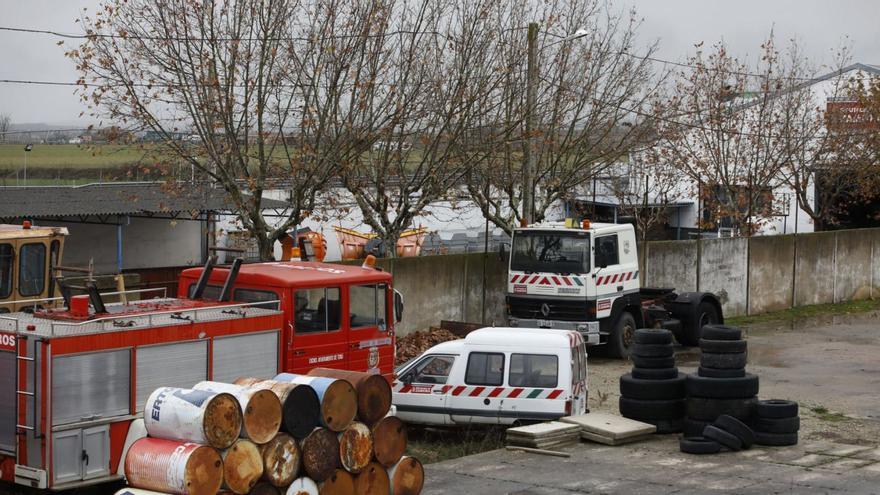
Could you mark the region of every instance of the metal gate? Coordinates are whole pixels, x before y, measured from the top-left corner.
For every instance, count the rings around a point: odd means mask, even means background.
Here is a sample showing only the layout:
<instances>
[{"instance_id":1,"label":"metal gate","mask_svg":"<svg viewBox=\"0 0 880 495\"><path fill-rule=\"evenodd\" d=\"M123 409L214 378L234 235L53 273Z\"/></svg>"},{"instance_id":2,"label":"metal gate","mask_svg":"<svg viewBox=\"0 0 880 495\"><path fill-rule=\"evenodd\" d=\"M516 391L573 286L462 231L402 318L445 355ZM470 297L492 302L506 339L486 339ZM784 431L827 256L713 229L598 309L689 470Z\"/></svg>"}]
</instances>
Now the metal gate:
<instances>
[{"instance_id":1,"label":"metal gate","mask_svg":"<svg viewBox=\"0 0 880 495\"><path fill-rule=\"evenodd\" d=\"M156 389L165 386L188 388L199 382L207 379L207 341L202 340L144 347L137 347L136 375L137 379L136 392L136 413L141 412L148 396Z\"/></svg>"},{"instance_id":2,"label":"metal gate","mask_svg":"<svg viewBox=\"0 0 880 495\"><path fill-rule=\"evenodd\" d=\"M213 347L213 381L231 382L240 377L273 378L278 372L278 352L279 348L278 331L231 336L215 339Z\"/></svg>"},{"instance_id":3,"label":"metal gate","mask_svg":"<svg viewBox=\"0 0 880 495\"><path fill-rule=\"evenodd\" d=\"M116 350L55 357L53 361L52 374L52 413L54 425L130 414L130 349Z\"/></svg>"}]
</instances>

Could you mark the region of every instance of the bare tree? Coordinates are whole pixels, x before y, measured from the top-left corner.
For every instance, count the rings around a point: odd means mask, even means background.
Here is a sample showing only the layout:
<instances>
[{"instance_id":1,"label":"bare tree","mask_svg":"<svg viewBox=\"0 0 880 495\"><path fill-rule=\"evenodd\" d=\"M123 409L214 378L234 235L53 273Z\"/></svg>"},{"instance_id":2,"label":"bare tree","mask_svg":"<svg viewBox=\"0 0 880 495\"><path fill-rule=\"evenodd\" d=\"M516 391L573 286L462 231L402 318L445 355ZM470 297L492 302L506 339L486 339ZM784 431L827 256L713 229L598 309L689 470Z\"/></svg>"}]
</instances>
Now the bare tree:
<instances>
[{"instance_id":1,"label":"bare tree","mask_svg":"<svg viewBox=\"0 0 880 495\"><path fill-rule=\"evenodd\" d=\"M609 170L610 176L606 181L609 191L617 201L620 216L632 219L641 242L647 241L651 230L668 220L669 212L674 203L685 196L687 187L677 169L666 164L647 160L643 153L634 153L629 161Z\"/></svg>"},{"instance_id":2,"label":"bare tree","mask_svg":"<svg viewBox=\"0 0 880 495\"><path fill-rule=\"evenodd\" d=\"M7 134L9 130L11 123L11 115L4 113L0 113L0 142L5 142L7 139Z\"/></svg>"},{"instance_id":3,"label":"bare tree","mask_svg":"<svg viewBox=\"0 0 880 495\"><path fill-rule=\"evenodd\" d=\"M532 219L540 222L553 206L568 198L613 164L626 159L627 153L650 134L651 97L663 78L654 76L649 58L656 46L640 47L636 35L639 21L633 12L617 13L609 11L606 2L563 0L540 2L517 0L508 2L495 2L485 21L494 26L497 56L488 59L502 77L491 94L495 102L492 113L480 117L481 123L462 143L462 150L475 166L468 182L468 193L491 222L509 232L524 216L522 169L530 153L534 157L533 198ZM529 124L529 106L527 100L527 32L522 28L532 21L539 22L536 56L537 89L533 129ZM587 34L579 39L565 39L580 30Z\"/></svg>"}]
</instances>

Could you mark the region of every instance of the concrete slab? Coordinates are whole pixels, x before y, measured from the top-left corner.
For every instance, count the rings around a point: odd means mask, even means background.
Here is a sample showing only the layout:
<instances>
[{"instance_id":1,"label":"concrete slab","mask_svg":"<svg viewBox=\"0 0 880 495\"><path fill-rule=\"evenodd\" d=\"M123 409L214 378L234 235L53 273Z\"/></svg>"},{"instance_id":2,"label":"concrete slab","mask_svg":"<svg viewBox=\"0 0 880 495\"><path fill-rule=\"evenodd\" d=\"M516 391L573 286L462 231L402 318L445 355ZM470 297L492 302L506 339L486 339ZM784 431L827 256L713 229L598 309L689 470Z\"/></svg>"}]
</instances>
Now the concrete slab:
<instances>
[{"instance_id":1,"label":"concrete slab","mask_svg":"<svg viewBox=\"0 0 880 495\"><path fill-rule=\"evenodd\" d=\"M616 446L641 441L645 440L650 434L638 436L632 436L624 438L612 438L586 431L580 432L581 439L607 445Z\"/></svg>"},{"instance_id":2,"label":"concrete slab","mask_svg":"<svg viewBox=\"0 0 880 495\"><path fill-rule=\"evenodd\" d=\"M852 457L877 461L880 461L880 448L869 450L859 452L852 455Z\"/></svg>"},{"instance_id":3,"label":"concrete slab","mask_svg":"<svg viewBox=\"0 0 880 495\"><path fill-rule=\"evenodd\" d=\"M839 458L833 456L829 456L818 454L809 454L789 462L790 464L805 467L814 467L823 464L829 463L838 460Z\"/></svg>"},{"instance_id":4,"label":"concrete slab","mask_svg":"<svg viewBox=\"0 0 880 495\"><path fill-rule=\"evenodd\" d=\"M626 418L614 414L595 412L583 415L562 417L559 422L570 423L580 426L582 431L587 432L614 440L618 440L633 437L638 437L656 432L656 426Z\"/></svg>"},{"instance_id":5,"label":"concrete slab","mask_svg":"<svg viewBox=\"0 0 880 495\"><path fill-rule=\"evenodd\" d=\"M860 452L872 450L874 446L842 444L836 444L822 453L829 455L846 457Z\"/></svg>"},{"instance_id":6,"label":"concrete slab","mask_svg":"<svg viewBox=\"0 0 880 495\"><path fill-rule=\"evenodd\" d=\"M847 458L843 458L817 467L820 469L838 472L844 472L863 467L874 463L873 461L867 460Z\"/></svg>"},{"instance_id":7,"label":"concrete slab","mask_svg":"<svg viewBox=\"0 0 880 495\"><path fill-rule=\"evenodd\" d=\"M540 423L532 425L510 428L505 432L509 436L527 437L534 438L576 432L581 429L576 425L554 421Z\"/></svg>"}]
</instances>

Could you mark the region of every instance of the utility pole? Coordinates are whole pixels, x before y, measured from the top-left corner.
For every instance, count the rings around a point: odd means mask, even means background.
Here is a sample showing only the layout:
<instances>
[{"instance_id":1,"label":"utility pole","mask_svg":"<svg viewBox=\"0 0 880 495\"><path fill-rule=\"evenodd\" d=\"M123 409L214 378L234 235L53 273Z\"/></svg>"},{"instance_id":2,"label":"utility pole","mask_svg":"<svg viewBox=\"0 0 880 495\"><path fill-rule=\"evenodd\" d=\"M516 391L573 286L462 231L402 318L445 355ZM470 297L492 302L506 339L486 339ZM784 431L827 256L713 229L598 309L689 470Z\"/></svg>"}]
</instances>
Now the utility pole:
<instances>
[{"instance_id":1,"label":"utility pole","mask_svg":"<svg viewBox=\"0 0 880 495\"><path fill-rule=\"evenodd\" d=\"M526 126L527 142L525 159L523 163L522 178L522 186L523 190L522 197L522 219L529 224L533 222L534 210L534 180L537 142L535 132L537 126L536 121L537 62L537 39L539 27L537 23L532 22L528 26L527 90L527 115Z\"/></svg>"}]
</instances>

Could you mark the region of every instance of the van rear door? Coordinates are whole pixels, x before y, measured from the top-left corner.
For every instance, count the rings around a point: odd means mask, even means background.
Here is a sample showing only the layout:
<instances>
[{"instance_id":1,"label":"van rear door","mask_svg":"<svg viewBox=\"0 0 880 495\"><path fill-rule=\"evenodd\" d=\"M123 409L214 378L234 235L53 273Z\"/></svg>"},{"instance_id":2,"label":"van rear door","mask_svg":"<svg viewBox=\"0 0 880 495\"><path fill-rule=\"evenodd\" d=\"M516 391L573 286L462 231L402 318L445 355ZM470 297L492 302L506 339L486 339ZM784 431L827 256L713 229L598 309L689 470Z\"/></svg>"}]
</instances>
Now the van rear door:
<instances>
[{"instance_id":1,"label":"van rear door","mask_svg":"<svg viewBox=\"0 0 880 495\"><path fill-rule=\"evenodd\" d=\"M570 332L570 340L573 346L570 348L571 360L571 395L572 399L571 410L571 415L585 414L587 410L588 391L587 384L587 361L586 346L580 333L578 332Z\"/></svg>"}]
</instances>

